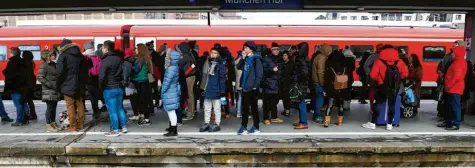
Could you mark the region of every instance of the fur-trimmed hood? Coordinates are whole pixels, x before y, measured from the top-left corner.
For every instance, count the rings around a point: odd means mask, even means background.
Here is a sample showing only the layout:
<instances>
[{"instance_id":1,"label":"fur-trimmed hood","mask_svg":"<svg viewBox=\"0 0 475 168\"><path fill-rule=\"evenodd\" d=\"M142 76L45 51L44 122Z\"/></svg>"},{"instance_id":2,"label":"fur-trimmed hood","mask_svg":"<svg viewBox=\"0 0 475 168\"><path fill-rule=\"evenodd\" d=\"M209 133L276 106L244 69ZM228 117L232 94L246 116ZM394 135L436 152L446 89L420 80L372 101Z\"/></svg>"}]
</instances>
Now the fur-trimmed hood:
<instances>
[{"instance_id":1,"label":"fur-trimmed hood","mask_svg":"<svg viewBox=\"0 0 475 168\"><path fill-rule=\"evenodd\" d=\"M62 53L66 53L76 56L83 56L80 51L80 46L78 44L74 43L69 43L71 44L67 44L62 47L61 46L60 52Z\"/></svg>"}]
</instances>

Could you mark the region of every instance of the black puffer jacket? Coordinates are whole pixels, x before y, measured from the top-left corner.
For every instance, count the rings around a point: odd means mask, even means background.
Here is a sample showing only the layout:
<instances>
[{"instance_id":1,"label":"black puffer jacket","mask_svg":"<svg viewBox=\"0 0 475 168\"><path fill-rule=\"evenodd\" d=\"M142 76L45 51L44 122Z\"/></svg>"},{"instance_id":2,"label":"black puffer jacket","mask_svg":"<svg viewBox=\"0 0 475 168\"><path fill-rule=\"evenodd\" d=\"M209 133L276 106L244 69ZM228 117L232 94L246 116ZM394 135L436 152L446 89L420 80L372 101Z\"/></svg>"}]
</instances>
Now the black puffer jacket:
<instances>
[{"instance_id":1,"label":"black puffer jacket","mask_svg":"<svg viewBox=\"0 0 475 168\"><path fill-rule=\"evenodd\" d=\"M88 76L87 72L88 70L87 65L85 61L85 58L81 52L79 46L70 42L63 42L61 49L61 54L58 59L57 66L57 77L58 79L57 83L57 87L59 87L62 94L75 98L79 98L85 96L85 91L86 91L85 87L87 80Z\"/></svg>"},{"instance_id":2,"label":"black puffer jacket","mask_svg":"<svg viewBox=\"0 0 475 168\"><path fill-rule=\"evenodd\" d=\"M121 88L122 86L123 77L123 73L121 64L123 59L115 54L114 52L106 52L102 58L100 71L99 78L99 86L103 89L110 89Z\"/></svg>"},{"instance_id":3,"label":"black puffer jacket","mask_svg":"<svg viewBox=\"0 0 475 168\"><path fill-rule=\"evenodd\" d=\"M48 54L47 54L43 56L42 57L43 62L40 66L40 68L38 74L38 80L42 85L42 100L45 101L58 101L62 98L60 98L60 94L57 89L56 82L57 82L56 73L56 63L48 60Z\"/></svg>"},{"instance_id":4,"label":"black puffer jacket","mask_svg":"<svg viewBox=\"0 0 475 168\"><path fill-rule=\"evenodd\" d=\"M308 51L309 53L308 43L304 42L299 44L298 45L299 53L297 57L295 59L293 74L293 78L294 84L298 84L302 89L307 89L308 87L310 77L309 74L309 66Z\"/></svg>"},{"instance_id":5,"label":"black puffer jacket","mask_svg":"<svg viewBox=\"0 0 475 168\"><path fill-rule=\"evenodd\" d=\"M181 54L182 58L180 61L179 66L182 72L184 72L184 76L185 78L189 77L196 76L197 70L196 66L196 62L195 58L191 52L190 45L185 42L183 42L176 46L176 51L177 51ZM192 66L194 65L195 67Z\"/></svg>"},{"instance_id":6,"label":"black puffer jacket","mask_svg":"<svg viewBox=\"0 0 475 168\"><path fill-rule=\"evenodd\" d=\"M345 72L345 74L349 74L352 71L348 71L348 67L345 60L346 59L344 55L339 51L333 51L328 57L326 63L325 68L326 66L325 73L325 78L324 89L326 94L329 98L333 98L337 96L342 96L344 89L340 90L335 90L334 86L335 76L335 72L334 74L333 69L337 74Z\"/></svg>"},{"instance_id":7,"label":"black puffer jacket","mask_svg":"<svg viewBox=\"0 0 475 168\"><path fill-rule=\"evenodd\" d=\"M279 67L280 75L279 84L279 88L281 91L282 92L289 92L292 86L290 81L289 83L289 79L293 78L292 77L293 70L294 66L294 62L291 60L287 61L286 63L282 61L281 65Z\"/></svg>"},{"instance_id":8,"label":"black puffer jacket","mask_svg":"<svg viewBox=\"0 0 475 168\"><path fill-rule=\"evenodd\" d=\"M27 89L26 66L25 61L18 55L19 56L14 56L10 58L5 69L3 70L3 74L5 77L5 92L10 93L21 93Z\"/></svg>"},{"instance_id":9,"label":"black puffer jacket","mask_svg":"<svg viewBox=\"0 0 475 168\"><path fill-rule=\"evenodd\" d=\"M275 66L276 67L280 67L280 57L279 55L275 56L271 54L265 57L263 63L263 71L264 76L263 83L262 87L264 91L264 93L273 94L277 94L279 90L279 81L280 71L274 71Z\"/></svg>"}]
</instances>

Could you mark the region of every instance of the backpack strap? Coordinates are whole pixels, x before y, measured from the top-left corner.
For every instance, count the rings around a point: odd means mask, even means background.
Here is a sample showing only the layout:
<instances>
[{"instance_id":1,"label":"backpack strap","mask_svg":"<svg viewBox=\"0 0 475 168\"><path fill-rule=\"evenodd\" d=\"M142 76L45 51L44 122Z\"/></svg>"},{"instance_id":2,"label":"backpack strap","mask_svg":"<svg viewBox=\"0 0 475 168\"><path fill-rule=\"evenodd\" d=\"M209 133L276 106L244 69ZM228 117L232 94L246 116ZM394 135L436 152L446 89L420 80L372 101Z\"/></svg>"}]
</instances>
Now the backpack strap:
<instances>
[{"instance_id":1,"label":"backpack strap","mask_svg":"<svg viewBox=\"0 0 475 168\"><path fill-rule=\"evenodd\" d=\"M337 75L334 69L331 67L331 69L335 75Z\"/></svg>"}]
</instances>

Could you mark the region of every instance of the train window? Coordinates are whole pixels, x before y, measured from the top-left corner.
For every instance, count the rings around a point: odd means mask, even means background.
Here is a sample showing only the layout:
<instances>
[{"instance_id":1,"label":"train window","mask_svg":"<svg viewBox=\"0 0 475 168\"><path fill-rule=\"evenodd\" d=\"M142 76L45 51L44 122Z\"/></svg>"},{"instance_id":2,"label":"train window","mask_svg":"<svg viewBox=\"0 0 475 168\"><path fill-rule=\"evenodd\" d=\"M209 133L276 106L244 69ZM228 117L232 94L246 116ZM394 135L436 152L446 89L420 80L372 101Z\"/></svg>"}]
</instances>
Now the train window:
<instances>
[{"instance_id":1,"label":"train window","mask_svg":"<svg viewBox=\"0 0 475 168\"><path fill-rule=\"evenodd\" d=\"M261 53L266 50L264 49L267 49L267 45L265 44L257 44L256 47L256 51Z\"/></svg>"},{"instance_id":2,"label":"train window","mask_svg":"<svg viewBox=\"0 0 475 168\"><path fill-rule=\"evenodd\" d=\"M446 47L444 46L424 46L423 51L423 60L429 62L433 62L440 61L446 54Z\"/></svg>"},{"instance_id":3,"label":"train window","mask_svg":"<svg viewBox=\"0 0 475 168\"><path fill-rule=\"evenodd\" d=\"M395 49L396 47L398 51L401 55L401 53L409 54L408 47L409 46L395 46Z\"/></svg>"},{"instance_id":4,"label":"train window","mask_svg":"<svg viewBox=\"0 0 475 168\"><path fill-rule=\"evenodd\" d=\"M34 57L33 60L38 61L36 60L41 60L41 49L40 45L19 45L18 48L22 51L30 51L32 52Z\"/></svg>"},{"instance_id":5,"label":"train window","mask_svg":"<svg viewBox=\"0 0 475 168\"><path fill-rule=\"evenodd\" d=\"M122 40L123 38L123 44L122 48L125 49L130 48L130 36L128 31L125 31L123 34Z\"/></svg>"},{"instance_id":6,"label":"train window","mask_svg":"<svg viewBox=\"0 0 475 168\"><path fill-rule=\"evenodd\" d=\"M7 47L4 45L0 45L0 61L4 61L7 60L7 55L8 55L7 51Z\"/></svg>"},{"instance_id":7,"label":"train window","mask_svg":"<svg viewBox=\"0 0 475 168\"><path fill-rule=\"evenodd\" d=\"M365 51L366 52L374 52L374 46L370 45L352 45L351 44L350 49L356 57L357 60L360 60L362 57Z\"/></svg>"},{"instance_id":8,"label":"train window","mask_svg":"<svg viewBox=\"0 0 475 168\"><path fill-rule=\"evenodd\" d=\"M284 51L288 51L289 49L292 45L290 44L283 44L279 46L281 51L283 52Z\"/></svg>"}]
</instances>

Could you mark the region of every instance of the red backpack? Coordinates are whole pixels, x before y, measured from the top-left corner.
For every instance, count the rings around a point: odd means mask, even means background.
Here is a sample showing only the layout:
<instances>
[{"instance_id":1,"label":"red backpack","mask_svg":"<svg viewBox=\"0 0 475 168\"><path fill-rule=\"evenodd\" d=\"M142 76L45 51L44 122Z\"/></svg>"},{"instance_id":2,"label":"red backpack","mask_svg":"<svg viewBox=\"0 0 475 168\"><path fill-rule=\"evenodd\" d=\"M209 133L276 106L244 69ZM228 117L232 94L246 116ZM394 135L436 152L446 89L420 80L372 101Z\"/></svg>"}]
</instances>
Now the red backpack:
<instances>
[{"instance_id":1,"label":"red backpack","mask_svg":"<svg viewBox=\"0 0 475 168\"><path fill-rule=\"evenodd\" d=\"M92 66L89 70L89 72L88 70L89 75L94 76L99 76L100 71L101 59L99 56L88 56L88 57L91 61L92 62Z\"/></svg>"}]
</instances>

